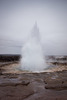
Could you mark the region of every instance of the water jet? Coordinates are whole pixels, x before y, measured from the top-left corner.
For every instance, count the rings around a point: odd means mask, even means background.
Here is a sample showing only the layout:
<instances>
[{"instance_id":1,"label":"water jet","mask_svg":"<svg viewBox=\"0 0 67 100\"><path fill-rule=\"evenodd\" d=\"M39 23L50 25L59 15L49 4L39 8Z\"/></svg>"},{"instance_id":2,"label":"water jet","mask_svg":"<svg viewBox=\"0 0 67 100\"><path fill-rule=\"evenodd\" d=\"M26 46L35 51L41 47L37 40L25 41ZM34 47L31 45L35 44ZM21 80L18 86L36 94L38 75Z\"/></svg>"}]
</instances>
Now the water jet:
<instances>
[{"instance_id":1,"label":"water jet","mask_svg":"<svg viewBox=\"0 0 67 100\"><path fill-rule=\"evenodd\" d=\"M25 43L22 48L22 55L21 64L21 68L22 70L26 70L30 71L37 72L43 71L46 67L45 58L44 60L45 57L44 56L43 49L41 44L40 35L39 29L37 25L37 24L36 22L29 37Z\"/></svg>"}]
</instances>

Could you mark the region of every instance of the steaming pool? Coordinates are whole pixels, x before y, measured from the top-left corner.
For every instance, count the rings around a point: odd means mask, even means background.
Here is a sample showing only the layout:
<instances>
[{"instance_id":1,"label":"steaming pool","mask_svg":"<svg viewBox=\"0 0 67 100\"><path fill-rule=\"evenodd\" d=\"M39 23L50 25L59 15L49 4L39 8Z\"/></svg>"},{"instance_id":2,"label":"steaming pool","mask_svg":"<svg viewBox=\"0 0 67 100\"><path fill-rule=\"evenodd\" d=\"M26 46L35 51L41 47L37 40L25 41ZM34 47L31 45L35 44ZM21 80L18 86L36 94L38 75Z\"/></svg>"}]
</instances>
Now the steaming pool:
<instances>
[{"instance_id":1,"label":"steaming pool","mask_svg":"<svg viewBox=\"0 0 67 100\"><path fill-rule=\"evenodd\" d=\"M48 67L41 71L36 71L22 70L21 68L21 64L18 62L7 63L9 62L5 63L2 63L1 61L0 66L3 66L1 67L0 67L3 73L37 73L48 72L59 71L67 69L66 65L67 67L67 64L63 63L63 60L62 63L57 64L53 64L57 62L56 61L54 62L55 61L51 62L48 61L46 64L47 66Z\"/></svg>"}]
</instances>

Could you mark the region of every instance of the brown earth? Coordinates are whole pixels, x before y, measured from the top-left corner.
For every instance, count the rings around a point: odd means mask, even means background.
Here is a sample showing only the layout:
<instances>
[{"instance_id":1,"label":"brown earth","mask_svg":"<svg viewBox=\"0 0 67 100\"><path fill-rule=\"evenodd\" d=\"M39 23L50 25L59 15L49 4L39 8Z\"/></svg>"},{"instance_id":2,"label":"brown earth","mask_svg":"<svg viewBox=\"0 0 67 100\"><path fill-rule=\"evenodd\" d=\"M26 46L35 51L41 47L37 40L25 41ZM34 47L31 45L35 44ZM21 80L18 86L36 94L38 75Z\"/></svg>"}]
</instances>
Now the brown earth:
<instances>
[{"instance_id":1,"label":"brown earth","mask_svg":"<svg viewBox=\"0 0 67 100\"><path fill-rule=\"evenodd\" d=\"M3 66L0 67L0 100L67 100L67 68L64 64L64 66L60 66L58 67L52 68L45 70L45 72L38 73L34 73L26 71L23 71L19 70L19 68L20 64L16 63L12 64Z\"/></svg>"}]
</instances>

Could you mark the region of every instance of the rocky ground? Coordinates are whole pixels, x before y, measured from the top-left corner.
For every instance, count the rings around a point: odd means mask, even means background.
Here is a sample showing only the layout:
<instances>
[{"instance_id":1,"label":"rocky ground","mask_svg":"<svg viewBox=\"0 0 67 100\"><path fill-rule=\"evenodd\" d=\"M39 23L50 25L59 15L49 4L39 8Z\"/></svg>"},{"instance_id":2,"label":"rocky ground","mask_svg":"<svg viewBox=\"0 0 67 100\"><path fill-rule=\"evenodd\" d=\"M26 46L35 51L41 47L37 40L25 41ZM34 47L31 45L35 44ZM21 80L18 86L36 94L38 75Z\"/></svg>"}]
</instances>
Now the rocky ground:
<instances>
[{"instance_id":1,"label":"rocky ground","mask_svg":"<svg viewBox=\"0 0 67 100\"><path fill-rule=\"evenodd\" d=\"M0 69L0 100L67 100L67 67L66 65L62 66L60 65L57 67L52 68L52 67L48 69L47 68L44 72L38 73L34 73L26 71L21 71L19 68L20 64L16 62L11 64L10 64L1 66Z\"/></svg>"}]
</instances>

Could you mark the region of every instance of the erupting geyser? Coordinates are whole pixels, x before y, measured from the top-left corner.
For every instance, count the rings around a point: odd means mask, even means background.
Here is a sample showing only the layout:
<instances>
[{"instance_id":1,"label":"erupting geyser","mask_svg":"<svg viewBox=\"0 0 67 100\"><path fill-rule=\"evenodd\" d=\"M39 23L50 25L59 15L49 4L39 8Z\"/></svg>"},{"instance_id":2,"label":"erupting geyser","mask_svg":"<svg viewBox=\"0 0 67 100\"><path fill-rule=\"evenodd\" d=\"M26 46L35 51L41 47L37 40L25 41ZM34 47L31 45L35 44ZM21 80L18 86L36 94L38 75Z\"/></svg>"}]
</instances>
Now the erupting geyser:
<instances>
[{"instance_id":1,"label":"erupting geyser","mask_svg":"<svg viewBox=\"0 0 67 100\"><path fill-rule=\"evenodd\" d=\"M39 71L43 71L46 67L44 56L42 49L42 46L40 42L39 30L37 26L37 24L35 24L33 29L32 30L32 31L29 38L28 39L22 48L22 55L21 64L21 68L22 70L26 70L35 72Z\"/></svg>"}]
</instances>

